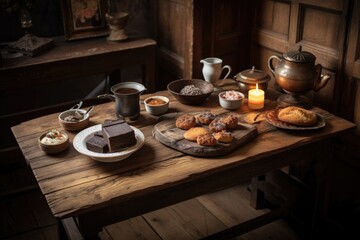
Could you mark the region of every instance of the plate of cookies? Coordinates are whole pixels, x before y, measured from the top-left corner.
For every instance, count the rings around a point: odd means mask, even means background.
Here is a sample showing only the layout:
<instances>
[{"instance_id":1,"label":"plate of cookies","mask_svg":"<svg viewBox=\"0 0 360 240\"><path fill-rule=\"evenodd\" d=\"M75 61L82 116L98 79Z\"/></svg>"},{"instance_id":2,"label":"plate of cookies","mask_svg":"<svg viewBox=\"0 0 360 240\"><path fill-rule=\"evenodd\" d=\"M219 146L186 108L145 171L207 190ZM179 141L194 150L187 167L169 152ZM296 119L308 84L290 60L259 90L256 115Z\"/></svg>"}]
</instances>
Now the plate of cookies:
<instances>
[{"instance_id":1,"label":"plate of cookies","mask_svg":"<svg viewBox=\"0 0 360 240\"><path fill-rule=\"evenodd\" d=\"M165 145L190 155L205 157L209 157L222 156L234 150L253 139L257 136L257 129L252 125L244 123L240 123L238 118L235 114L229 113L218 115L209 111L205 111L201 112L181 113L174 114L156 124L153 129L153 137Z\"/></svg>"},{"instance_id":2,"label":"plate of cookies","mask_svg":"<svg viewBox=\"0 0 360 240\"><path fill-rule=\"evenodd\" d=\"M310 110L299 107L293 106L289 106L284 108L275 109L268 112L265 117L268 123L278 128L284 129L297 130L312 130L321 128L325 126L326 124L324 117Z\"/></svg>"}]
</instances>

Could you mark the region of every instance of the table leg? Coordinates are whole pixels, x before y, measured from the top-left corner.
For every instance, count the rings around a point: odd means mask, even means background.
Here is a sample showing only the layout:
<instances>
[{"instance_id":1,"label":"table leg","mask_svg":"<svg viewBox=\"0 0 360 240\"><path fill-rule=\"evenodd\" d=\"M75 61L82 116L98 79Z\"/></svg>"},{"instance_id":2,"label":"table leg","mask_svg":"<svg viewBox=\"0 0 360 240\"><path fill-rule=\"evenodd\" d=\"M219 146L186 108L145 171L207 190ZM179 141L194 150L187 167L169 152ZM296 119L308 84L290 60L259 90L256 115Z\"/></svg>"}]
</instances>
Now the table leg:
<instances>
[{"instance_id":1,"label":"table leg","mask_svg":"<svg viewBox=\"0 0 360 240\"><path fill-rule=\"evenodd\" d=\"M81 234L75 221L73 218L65 218L67 219L62 219L59 223L60 228L59 231L59 239L63 239L76 240L83 240L84 238Z\"/></svg>"}]
</instances>

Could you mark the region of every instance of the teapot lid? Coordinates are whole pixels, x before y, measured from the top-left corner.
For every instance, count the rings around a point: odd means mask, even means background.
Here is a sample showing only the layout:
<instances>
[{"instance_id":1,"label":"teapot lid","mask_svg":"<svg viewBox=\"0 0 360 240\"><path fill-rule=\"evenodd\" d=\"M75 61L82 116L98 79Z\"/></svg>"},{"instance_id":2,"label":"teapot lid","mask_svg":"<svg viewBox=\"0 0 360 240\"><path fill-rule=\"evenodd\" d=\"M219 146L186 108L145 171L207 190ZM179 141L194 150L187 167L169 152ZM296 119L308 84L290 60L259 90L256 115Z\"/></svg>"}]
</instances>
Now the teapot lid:
<instances>
[{"instance_id":1,"label":"teapot lid","mask_svg":"<svg viewBox=\"0 0 360 240\"><path fill-rule=\"evenodd\" d=\"M241 81L241 82L253 84L256 83L263 83L269 81L270 79L269 75L265 73L265 72L261 70L255 69L254 65L252 68L253 69L248 69L240 72L240 73L237 74L236 79ZM239 77L241 78L238 78Z\"/></svg>"},{"instance_id":2,"label":"teapot lid","mask_svg":"<svg viewBox=\"0 0 360 240\"><path fill-rule=\"evenodd\" d=\"M302 46L299 46L299 50L297 51L291 51L283 54L284 59L294 62L303 63L315 62L316 57L311 53L310 52L302 51Z\"/></svg>"}]
</instances>

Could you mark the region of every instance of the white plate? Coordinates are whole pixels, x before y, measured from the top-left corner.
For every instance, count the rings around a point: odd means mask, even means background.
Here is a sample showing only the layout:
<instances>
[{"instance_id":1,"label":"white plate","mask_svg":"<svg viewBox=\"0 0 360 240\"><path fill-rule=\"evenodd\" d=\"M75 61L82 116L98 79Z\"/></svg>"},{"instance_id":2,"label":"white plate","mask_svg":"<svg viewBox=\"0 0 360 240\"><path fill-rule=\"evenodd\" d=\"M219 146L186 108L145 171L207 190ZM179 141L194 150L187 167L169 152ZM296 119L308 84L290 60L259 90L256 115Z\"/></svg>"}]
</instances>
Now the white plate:
<instances>
[{"instance_id":1,"label":"white plate","mask_svg":"<svg viewBox=\"0 0 360 240\"><path fill-rule=\"evenodd\" d=\"M144 134L138 129L132 126L129 126L135 131L135 136L137 141L135 145L125 148L121 151L106 153L99 153L88 150L86 146L86 141L93 136L94 133L102 130L102 126L103 125L100 124L87 128L78 133L75 137L73 141L74 148L80 153L101 162L114 162L122 160L128 157L143 146L145 139Z\"/></svg>"}]
</instances>

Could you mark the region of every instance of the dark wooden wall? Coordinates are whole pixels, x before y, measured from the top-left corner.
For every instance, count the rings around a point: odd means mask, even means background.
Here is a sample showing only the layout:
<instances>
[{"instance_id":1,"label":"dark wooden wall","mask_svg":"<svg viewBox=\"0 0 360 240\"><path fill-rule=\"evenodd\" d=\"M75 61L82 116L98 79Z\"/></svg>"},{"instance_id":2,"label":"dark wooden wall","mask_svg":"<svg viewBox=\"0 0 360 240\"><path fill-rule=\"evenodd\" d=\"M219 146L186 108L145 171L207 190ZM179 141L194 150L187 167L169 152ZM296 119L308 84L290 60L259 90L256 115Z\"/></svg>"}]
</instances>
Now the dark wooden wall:
<instances>
[{"instance_id":1,"label":"dark wooden wall","mask_svg":"<svg viewBox=\"0 0 360 240\"><path fill-rule=\"evenodd\" d=\"M158 73L160 89L166 89L166 85L172 80L182 78L203 78L201 71L202 66L200 60L207 57L218 57L223 59L223 63L231 66L232 70L231 77L245 68L250 68L249 64L249 52L252 5L252 1L246 1L228 0L224 1L214 0L158 0L155 5L155 34L158 45Z\"/></svg>"},{"instance_id":2,"label":"dark wooden wall","mask_svg":"<svg viewBox=\"0 0 360 240\"><path fill-rule=\"evenodd\" d=\"M316 56L316 63L320 63L323 68L323 73L331 73L331 78L327 85L317 93L310 91L307 95L313 99L315 105L323 108L333 113L356 123L358 127L354 132L338 140L335 145L329 147L329 151L335 150L333 160L329 159L328 167L329 171L326 211L328 216L327 221L331 222L330 226L335 228L340 226L344 229L350 228L354 231L354 226L351 222L358 224L360 201L360 187L356 186L360 179L358 175L360 168L360 155L358 150L360 146L360 92L359 88L360 70L360 45L359 30L360 0L333 0L329 1L309 0L256 0L255 5L255 18L252 30L251 53L251 63L271 74L267 66L268 58L272 55L278 55L291 50L297 50L299 45ZM314 162L292 168L295 175L303 179L313 170ZM270 84L272 88L277 88L273 78Z\"/></svg>"}]
</instances>

